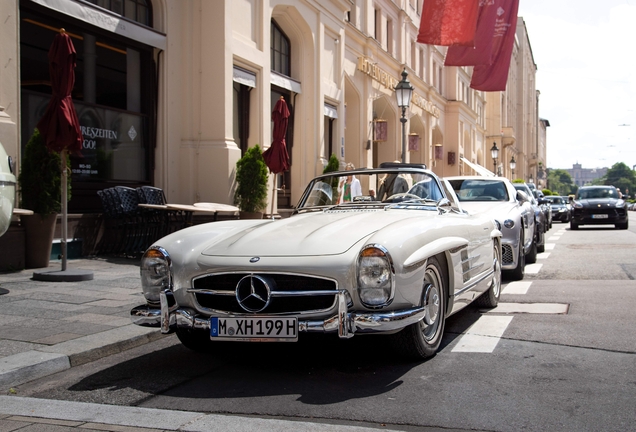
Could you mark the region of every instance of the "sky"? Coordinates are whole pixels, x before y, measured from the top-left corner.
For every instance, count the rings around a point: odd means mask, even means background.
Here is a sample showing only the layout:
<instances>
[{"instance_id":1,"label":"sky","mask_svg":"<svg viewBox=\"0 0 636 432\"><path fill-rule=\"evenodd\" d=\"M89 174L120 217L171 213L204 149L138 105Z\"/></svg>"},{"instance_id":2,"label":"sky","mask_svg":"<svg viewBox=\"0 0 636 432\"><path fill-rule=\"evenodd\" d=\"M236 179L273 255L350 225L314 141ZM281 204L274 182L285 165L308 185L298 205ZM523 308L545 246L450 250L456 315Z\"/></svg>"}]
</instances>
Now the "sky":
<instances>
[{"instance_id":1,"label":"sky","mask_svg":"<svg viewBox=\"0 0 636 432\"><path fill-rule=\"evenodd\" d=\"M539 101L539 116L551 123L547 130L547 168L569 169L577 162L584 168L610 167L617 162L623 162L630 167L636 164L636 0L520 0L518 16L524 18L537 70L537 88L540 92Z\"/></svg>"}]
</instances>

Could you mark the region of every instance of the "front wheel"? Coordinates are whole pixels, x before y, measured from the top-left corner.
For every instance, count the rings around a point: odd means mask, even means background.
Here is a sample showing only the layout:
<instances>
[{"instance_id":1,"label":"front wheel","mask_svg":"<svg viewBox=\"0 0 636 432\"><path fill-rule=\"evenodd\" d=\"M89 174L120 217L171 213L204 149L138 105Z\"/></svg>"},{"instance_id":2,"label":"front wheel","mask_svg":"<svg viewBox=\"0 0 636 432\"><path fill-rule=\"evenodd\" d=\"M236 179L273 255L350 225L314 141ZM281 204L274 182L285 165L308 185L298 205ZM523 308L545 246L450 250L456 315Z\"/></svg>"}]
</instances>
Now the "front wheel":
<instances>
[{"instance_id":1,"label":"front wheel","mask_svg":"<svg viewBox=\"0 0 636 432\"><path fill-rule=\"evenodd\" d=\"M430 257L424 274L422 304L425 310L425 317L419 322L409 326L393 336L397 348L409 358L421 359L433 356L439 348L443 335L445 324L446 296L448 281L447 274L436 257Z\"/></svg>"},{"instance_id":2,"label":"front wheel","mask_svg":"<svg viewBox=\"0 0 636 432\"><path fill-rule=\"evenodd\" d=\"M517 266L513 270L509 271L509 275L511 280L517 281L522 280L525 275L525 258L526 256L524 252L524 236L523 231L520 234L518 250Z\"/></svg>"},{"instance_id":3,"label":"front wheel","mask_svg":"<svg viewBox=\"0 0 636 432\"><path fill-rule=\"evenodd\" d=\"M571 221L570 222L570 229L573 230L578 230L579 225L578 224Z\"/></svg>"},{"instance_id":4,"label":"front wheel","mask_svg":"<svg viewBox=\"0 0 636 432\"><path fill-rule=\"evenodd\" d=\"M476 305L487 308L492 308L497 307L501 292L501 260L500 249L497 243L494 244L493 259L493 276L490 288L485 292L476 300Z\"/></svg>"}]
</instances>

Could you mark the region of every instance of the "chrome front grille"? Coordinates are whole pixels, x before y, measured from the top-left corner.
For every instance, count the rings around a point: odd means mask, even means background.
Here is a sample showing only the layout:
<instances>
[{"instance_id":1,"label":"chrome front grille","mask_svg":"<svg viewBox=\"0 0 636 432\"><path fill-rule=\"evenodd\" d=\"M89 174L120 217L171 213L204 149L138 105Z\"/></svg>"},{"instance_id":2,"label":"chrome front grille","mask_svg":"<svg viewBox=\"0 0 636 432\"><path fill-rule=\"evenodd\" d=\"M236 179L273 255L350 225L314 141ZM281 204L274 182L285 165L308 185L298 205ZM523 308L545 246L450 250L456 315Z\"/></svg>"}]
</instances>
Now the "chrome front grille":
<instances>
[{"instance_id":1,"label":"chrome front grille","mask_svg":"<svg viewBox=\"0 0 636 432\"><path fill-rule=\"evenodd\" d=\"M285 274L255 273L255 275L266 277L273 284L270 303L259 313L270 314L298 313L328 310L335 307L337 299L337 283L332 280L301 275ZM203 276L193 280L193 288L188 291L194 294L197 301L201 307L221 312L234 313L248 313L238 302L236 294L236 288L240 280L253 273L227 273Z\"/></svg>"},{"instance_id":2,"label":"chrome front grille","mask_svg":"<svg viewBox=\"0 0 636 432\"><path fill-rule=\"evenodd\" d=\"M503 265L507 265L515 263L514 262L514 258L513 249L511 245L507 244L503 244L502 247L502 252L503 256L502 259Z\"/></svg>"}]
</instances>

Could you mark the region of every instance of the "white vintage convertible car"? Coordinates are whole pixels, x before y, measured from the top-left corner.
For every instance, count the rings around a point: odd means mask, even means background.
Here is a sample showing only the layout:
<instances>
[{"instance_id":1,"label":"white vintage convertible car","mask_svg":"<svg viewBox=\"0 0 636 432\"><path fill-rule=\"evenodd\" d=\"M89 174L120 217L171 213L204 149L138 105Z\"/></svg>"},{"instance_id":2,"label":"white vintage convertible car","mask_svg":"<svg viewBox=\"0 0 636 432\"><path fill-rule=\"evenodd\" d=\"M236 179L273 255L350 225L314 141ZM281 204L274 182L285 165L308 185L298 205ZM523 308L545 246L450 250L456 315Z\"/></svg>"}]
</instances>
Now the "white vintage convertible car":
<instances>
[{"instance_id":1,"label":"white vintage convertible car","mask_svg":"<svg viewBox=\"0 0 636 432\"><path fill-rule=\"evenodd\" d=\"M6 153L1 143L0 146L0 235L2 235L6 232L10 225L13 212L15 198L16 178L13 172L13 166L11 159Z\"/></svg>"},{"instance_id":2,"label":"white vintage convertible car","mask_svg":"<svg viewBox=\"0 0 636 432\"><path fill-rule=\"evenodd\" d=\"M146 303L131 310L131 319L137 325L159 327L163 333L175 332L185 346L198 351L221 349L217 344L223 341L297 341L306 332L332 333L341 339L367 333L386 334L406 356L420 358L432 356L439 348L447 318L474 301L485 307L496 307L501 291L501 234L499 225L491 217L472 215L463 211L451 187L422 165L384 164L379 168L336 172L319 176L310 182L291 217L278 219L219 221L187 228L160 239L147 250L141 261L141 281ZM386 197L381 201L379 191Z\"/></svg>"},{"instance_id":3,"label":"white vintage convertible car","mask_svg":"<svg viewBox=\"0 0 636 432\"><path fill-rule=\"evenodd\" d=\"M466 211L488 215L496 219L501 224L502 238L502 269L508 273L511 279L520 280L524 278L526 261L530 263L535 263L537 258L537 245L535 235L536 224L534 211L526 196L522 196L508 179L500 177L464 176L446 177L454 190L462 206Z\"/></svg>"}]
</instances>

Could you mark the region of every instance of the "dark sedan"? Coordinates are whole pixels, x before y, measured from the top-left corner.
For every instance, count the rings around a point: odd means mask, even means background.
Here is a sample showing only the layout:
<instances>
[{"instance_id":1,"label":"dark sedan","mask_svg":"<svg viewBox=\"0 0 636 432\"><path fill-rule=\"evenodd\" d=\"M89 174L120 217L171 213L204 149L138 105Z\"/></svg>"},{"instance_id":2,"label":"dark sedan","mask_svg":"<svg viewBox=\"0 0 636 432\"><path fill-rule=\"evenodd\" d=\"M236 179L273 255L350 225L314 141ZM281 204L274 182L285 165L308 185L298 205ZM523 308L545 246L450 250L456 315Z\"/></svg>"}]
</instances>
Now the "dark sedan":
<instances>
[{"instance_id":1,"label":"dark sedan","mask_svg":"<svg viewBox=\"0 0 636 432\"><path fill-rule=\"evenodd\" d=\"M544 196L549 202L551 208L553 221L559 221L565 223L569 222L571 217L571 213L569 204L567 200L560 196Z\"/></svg>"},{"instance_id":2,"label":"dark sedan","mask_svg":"<svg viewBox=\"0 0 636 432\"><path fill-rule=\"evenodd\" d=\"M616 229L628 229L628 224L627 203L621 198L619 198L619 193L614 186L584 186L579 189L575 197L572 207L572 212L570 224L571 229L578 229L579 225L598 224L614 224Z\"/></svg>"}]
</instances>

